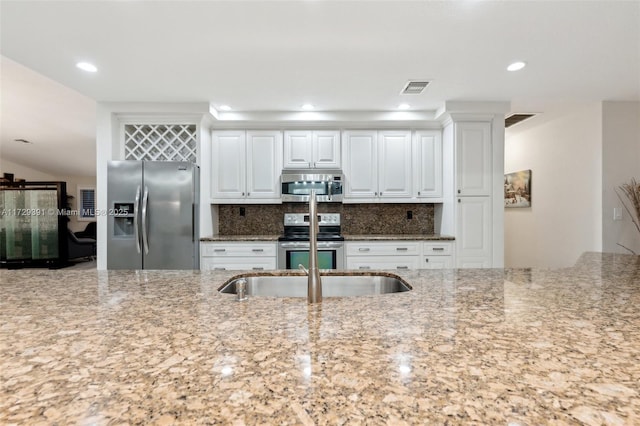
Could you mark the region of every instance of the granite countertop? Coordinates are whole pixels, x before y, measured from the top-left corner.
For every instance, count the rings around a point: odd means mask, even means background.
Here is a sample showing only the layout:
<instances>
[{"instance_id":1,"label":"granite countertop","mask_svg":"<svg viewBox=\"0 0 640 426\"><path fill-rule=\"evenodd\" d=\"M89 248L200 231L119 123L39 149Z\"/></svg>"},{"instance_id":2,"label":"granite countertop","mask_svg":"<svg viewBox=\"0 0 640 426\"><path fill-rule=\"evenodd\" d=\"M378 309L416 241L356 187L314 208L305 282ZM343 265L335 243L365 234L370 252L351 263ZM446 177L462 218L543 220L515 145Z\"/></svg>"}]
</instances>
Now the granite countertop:
<instances>
[{"instance_id":1,"label":"granite countertop","mask_svg":"<svg viewBox=\"0 0 640 426\"><path fill-rule=\"evenodd\" d=\"M0 424L336 424L469 424L524 425L551 424L623 425L640 424L640 256L586 253L575 267L560 270L512 269L404 271L398 274L413 286L412 292L350 298L325 298L322 304L308 305L305 299L256 297L238 303L233 295L217 293L217 288L233 275L229 272L172 271L0 270Z\"/></svg>"},{"instance_id":2,"label":"granite countertop","mask_svg":"<svg viewBox=\"0 0 640 426\"><path fill-rule=\"evenodd\" d=\"M391 241L398 240L437 241L451 241L456 239L452 236L449 236L437 234L371 234L357 235L343 234L345 241L353 241L376 240L384 241L387 240ZM216 235L201 238L200 241L205 242L230 241L236 241L240 242L245 241L277 241L280 235Z\"/></svg>"},{"instance_id":3,"label":"granite countertop","mask_svg":"<svg viewBox=\"0 0 640 426\"><path fill-rule=\"evenodd\" d=\"M200 242L207 242L230 241L236 241L240 242L245 241L278 241L279 235L214 235L216 236L211 236L200 238Z\"/></svg>"},{"instance_id":4,"label":"granite countertop","mask_svg":"<svg viewBox=\"0 0 640 426\"><path fill-rule=\"evenodd\" d=\"M378 240L383 241L387 240L391 241L400 240L433 241L452 241L456 239L452 236L436 234L370 234L356 235L344 234L345 241L355 241Z\"/></svg>"}]
</instances>

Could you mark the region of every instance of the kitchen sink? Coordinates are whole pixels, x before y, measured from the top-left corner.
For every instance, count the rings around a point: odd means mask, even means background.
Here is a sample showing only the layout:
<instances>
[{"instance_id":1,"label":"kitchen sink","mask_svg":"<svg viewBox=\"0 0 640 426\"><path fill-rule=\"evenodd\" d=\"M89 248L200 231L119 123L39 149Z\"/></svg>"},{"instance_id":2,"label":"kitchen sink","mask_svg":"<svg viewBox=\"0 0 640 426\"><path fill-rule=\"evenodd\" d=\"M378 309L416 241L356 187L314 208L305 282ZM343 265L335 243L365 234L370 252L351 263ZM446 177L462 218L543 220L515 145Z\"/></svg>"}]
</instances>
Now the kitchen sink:
<instances>
[{"instance_id":1,"label":"kitchen sink","mask_svg":"<svg viewBox=\"0 0 640 426\"><path fill-rule=\"evenodd\" d=\"M323 297L347 297L384 294L410 291L412 287L401 278L393 274L387 273L361 273L355 275L333 274L321 276ZM246 280L246 296L285 297L307 297L307 289L308 279L307 275L274 275L244 274L232 278L219 288L220 293L236 294L236 284L242 280Z\"/></svg>"}]
</instances>

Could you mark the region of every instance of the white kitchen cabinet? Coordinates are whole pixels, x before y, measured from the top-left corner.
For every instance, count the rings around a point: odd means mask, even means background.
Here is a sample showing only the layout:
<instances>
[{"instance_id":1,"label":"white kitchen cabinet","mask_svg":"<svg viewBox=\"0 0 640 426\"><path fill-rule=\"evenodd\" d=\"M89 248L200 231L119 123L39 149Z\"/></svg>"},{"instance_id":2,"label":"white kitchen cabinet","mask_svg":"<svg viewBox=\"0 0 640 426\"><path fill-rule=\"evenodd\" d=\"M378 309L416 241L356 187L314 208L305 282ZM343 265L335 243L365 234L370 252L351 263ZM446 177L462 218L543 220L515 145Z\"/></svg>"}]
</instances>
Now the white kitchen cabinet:
<instances>
[{"instance_id":1,"label":"white kitchen cabinet","mask_svg":"<svg viewBox=\"0 0 640 426\"><path fill-rule=\"evenodd\" d=\"M373 130L364 130L360 131L343 131L342 142L343 171L345 176L344 200L353 199L359 201L366 199L374 200L378 195L378 171L377 148L377 131Z\"/></svg>"},{"instance_id":2,"label":"white kitchen cabinet","mask_svg":"<svg viewBox=\"0 0 640 426\"><path fill-rule=\"evenodd\" d=\"M440 241L436 242L426 242L422 244L422 261L419 269L449 269L455 267L453 242L445 242Z\"/></svg>"},{"instance_id":3,"label":"white kitchen cabinet","mask_svg":"<svg viewBox=\"0 0 640 426\"><path fill-rule=\"evenodd\" d=\"M385 131L365 130L363 131L345 131L342 138L343 166L346 184L344 195L344 202L392 202L409 201L411 197L412 166L411 157L411 131Z\"/></svg>"},{"instance_id":4,"label":"white kitchen cabinet","mask_svg":"<svg viewBox=\"0 0 640 426\"><path fill-rule=\"evenodd\" d=\"M280 194L279 179L282 167L282 133L278 131L214 131L212 135L211 181L211 195L212 203L246 202L263 203L281 203Z\"/></svg>"},{"instance_id":5,"label":"white kitchen cabinet","mask_svg":"<svg viewBox=\"0 0 640 426\"><path fill-rule=\"evenodd\" d=\"M245 197L246 189L246 136L245 131L217 131L212 133L212 156L211 161L212 191L211 196L213 200L220 199L224 200L235 199L241 199Z\"/></svg>"},{"instance_id":6,"label":"white kitchen cabinet","mask_svg":"<svg viewBox=\"0 0 640 426\"><path fill-rule=\"evenodd\" d=\"M201 270L273 270L277 268L277 248L275 242L249 242L221 241L219 242L201 242L200 259Z\"/></svg>"},{"instance_id":7,"label":"white kitchen cabinet","mask_svg":"<svg viewBox=\"0 0 640 426\"><path fill-rule=\"evenodd\" d=\"M345 243L346 269L358 269L362 270L377 269L396 269L400 270L411 269L418 269L420 262L420 243L416 241L362 241L352 242L350 241Z\"/></svg>"},{"instance_id":8,"label":"white kitchen cabinet","mask_svg":"<svg viewBox=\"0 0 640 426\"><path fill-rule=\"evenodd\" d=\"M493 124L489 121L461 121L455 123L455 172L456 204L455 208L456 222L456 263L459 268L480 268L492 266L493 235L492 226L492 184L493 180L491 131Z\"/></svg>"},{"instance_id":9,"label":"white kitchen cabinet","mask_svg":"<svg viewBox=\"0 0 640 426\"><path fill-rule=\"evenodd\" d=\"M345 243L346 265L347 269L436 269L451 268L455 267L454 254L454 241L425 241L397 240L395 241L349 241Z\"/></svg>"},{"instance_id":10,"label":"white kitchen cabinet","mask_svg":"<svg viewBox=\"0 0 640 426\"><path fill-rule=\"evenodd\" d=\"M314 131L300 130L284 131L284 156L283 169L306 169L310 168L327 169L341 169L341 155L340 132L331 130Z\"/></svg>"},{"instance_id":11,"label":"white kitchen cabinet","mask_svg":"<svg viewBox=\"0 0 640 426\"><path fill-rule=\"evenodd\" d=\"M379 197L384 199L397 198L411 198L412 178L412 163L411 158L412 152L411 131L397 131L378 131L378 165L379 169L378 178L378 183Z\"/></svg>"},{"instance_id":12,"label":"white kitchen cabinet","mask_svg":"<svg viewBox=\"0 0 640 426\"><path fill-rule=\"evenodd\" d=\"M491 212L492 202L491 197L457 197L457 230L456 237L457 251L456 255L457 261L457 266L461 268L480 268L492 266L492 221Z\"/></svg>"},{"instance_id":13,"label":"white kitchen cabinet","mask_svg":"<svg viewBox=\"0 0 640 426\"><path fill-rule=\"evenodd\" d=\"M443 192L443 165L442 138L440 130L422 130L414 132L413 141L414 196L420 199L425 198L434 198L441 199Z\"/></svg>"},{"instance_id":14,"label":"white kitchen cabinet","mask_svg":"<svg viewBox=\"0 0 640 426\"><path fill-rule=\"evenodd\" d=\"M491 122L459 122L455 124L456 152L456 193L460 196L491 196L492 175Z\"/></svg>"}]
</instances>

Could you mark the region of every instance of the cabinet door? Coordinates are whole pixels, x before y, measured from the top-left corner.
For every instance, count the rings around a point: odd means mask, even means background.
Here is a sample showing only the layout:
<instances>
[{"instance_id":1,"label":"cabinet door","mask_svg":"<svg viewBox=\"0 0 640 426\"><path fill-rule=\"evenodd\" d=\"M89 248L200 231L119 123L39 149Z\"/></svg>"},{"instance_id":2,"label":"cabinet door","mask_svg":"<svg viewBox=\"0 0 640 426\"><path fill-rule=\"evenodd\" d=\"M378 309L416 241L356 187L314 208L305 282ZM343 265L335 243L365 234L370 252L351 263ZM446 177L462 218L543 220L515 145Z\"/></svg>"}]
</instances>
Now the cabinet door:
<instances>
[{"instance_id":1,"label":"cabinet door","mask_svg":"<svg viewBox=\"0 0 640 426\"><path fill-rule=\"evenodd\" d=\"M450 269L454 267L451 256L423 256L423 263L420 268L423 269Z\"/></svg>"},{"instance_id":2,"label":"cabinet door","mask_svg":"<svg viewBox=\"0 0 640 426\"><path fill-rule=\"evenodd\" d=\"M284 160L283 169L304 169L312 167L313 157L313 151L312 146L313 136L311 131L284 131Z\"/></svg>"},{"instance_id":3,"label":"cabinet door","mask_svg":"<svg viewBox=\"0 0 640 426\"><path fill-rule=\"evenodd\" d=\"M372 199L378 197L377 176L378 163L377 154L377 131L347 131L343 133L342 147L343 169L345 176L346 187L344 193L344 199L363 199L368 198Z\"/></svg>"},{"instance_id":4,"label":"cabinet door","mask_svg":"<svg viewBox=\"0 0 640 426\"><path fill-rule=\"evenodd\" d=\"M381 269L411 270L418 269L420 258L419 256L393 256L389 257L385 256L363 256L357 257L351 256L347 256L347 269L356 269L360 270Z\"/></svg>"},{"instance_id":5,"label":"cabinet door","mask_svg":"<svg viewBox=\"0 0 640 426\"><path fill-rule=\"evenodd\" d=\"M313 149L313 167L317 168L336 169L341 169L341 155L340 132L328 130L330 131L314 131L312 137L313 141L312 145Z\"/></svg>"},{"instance_id":6,"label":"cabinet door","mask_svg":"<svg viewBox=\"0 0 640 426\"><path fill-rule=\"evenodd\" d=\"M457 223L456 246L457 254L456 256L458 267L490 267L492 266L491 201L491 197L458 197L457 208Z\"/></svg>"},{"instance_id":7,"label":"cabinet door","mask_svg":"<svg viewBox=\"0 0 640 426\"><path fill-rule=\"evenodd\" d=\"M415 195L419 198L438 198L442 197L443 161L441 132L436 130L426 130L424 131L417 131L414 136L414 180Z\"/></svg>"},{"instance_id":8,"label":"cabinet door","mask_svg":"<svg viewBox=\"0 0 640 426\"><path fill-rule=\"evenodd\" d=\"M280 192L279 179L282 169L282 158L283 154L282 141L282 133L278 131L247 131L247 184L246 189L248 198L257 199L270 199L274 201L280 201Z\"/></svg>"},{"instance_id":9,"label":"cabinet door","mask_svg":"<svg viewBox=\"0 0 640 426\"><path fill-rule=\"evenodd\" d=\"M246 163L245 156L245 131L214 131L212 134L212 143L211 174L212 178L211 187L211 195L212 201L231 199L240 199L245 197L245 167Z\"/></svg>"},{"instance_id":10,"label":"cabinet door","mask_svg":"<svg viewBox=\"0 0 640 426\"><path fill-rule=\"evenodd\" d=\"M492 168L491 155L491 124L487 122L458 122L456 126L456 182L458 195L485 196L491 195Z\"/></svg>"},{"instance_id":11,"label":"cabinet door","mask_svg":"<svg viewBox=\"0 0 640 426\"><path fill-rule=\"evenodd\" d=\"M411 143L411 131L379 131L378 138L379 196L383 198L411 198L412 178Z\"/></svg>"}]
</instances>

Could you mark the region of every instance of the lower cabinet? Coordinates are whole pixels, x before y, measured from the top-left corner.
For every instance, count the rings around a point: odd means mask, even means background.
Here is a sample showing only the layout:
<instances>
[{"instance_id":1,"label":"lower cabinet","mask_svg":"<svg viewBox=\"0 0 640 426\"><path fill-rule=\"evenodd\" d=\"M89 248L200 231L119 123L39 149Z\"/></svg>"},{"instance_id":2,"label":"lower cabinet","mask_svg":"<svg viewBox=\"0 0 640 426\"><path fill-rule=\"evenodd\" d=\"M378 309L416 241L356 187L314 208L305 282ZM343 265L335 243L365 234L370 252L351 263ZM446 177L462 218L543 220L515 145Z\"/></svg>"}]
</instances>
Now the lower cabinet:
<instances>
[{"instance_id":1,"label":"lower cabinet","mask_svg":"<svg viewBox=\"0 0 640 426\"><path fill-rule=\"evenodd\" d=\"M273 242L249 242L221 241L219 242L201 242L201 258L200 260L201 270L275 270L277 267L277 243Z\"/></svg>"},{"instance_id":2,"label":"lower cabinet","mask_svg":"<svg viewBox=\"0 0 640 426\"><path fill-rule=\"evenodd\" d=\"M401 241L368 241L346 242L346 268L359 270L378 269L396 269L400 270L415 269L431 269L454 268L452 242L437 242Z\"/></svg>"},{"instance_id":3,"label":"lower cabinet","mask_svg":"<svg viewBox=\"0 0 640 426\"><path fill-rule=\"evenodd\" d=\"M456 267L453 254L454 251L453 246L453 242L425 242L422 246L422 255L420 269L448 269Z\"/></svg>"}]
</instances>

